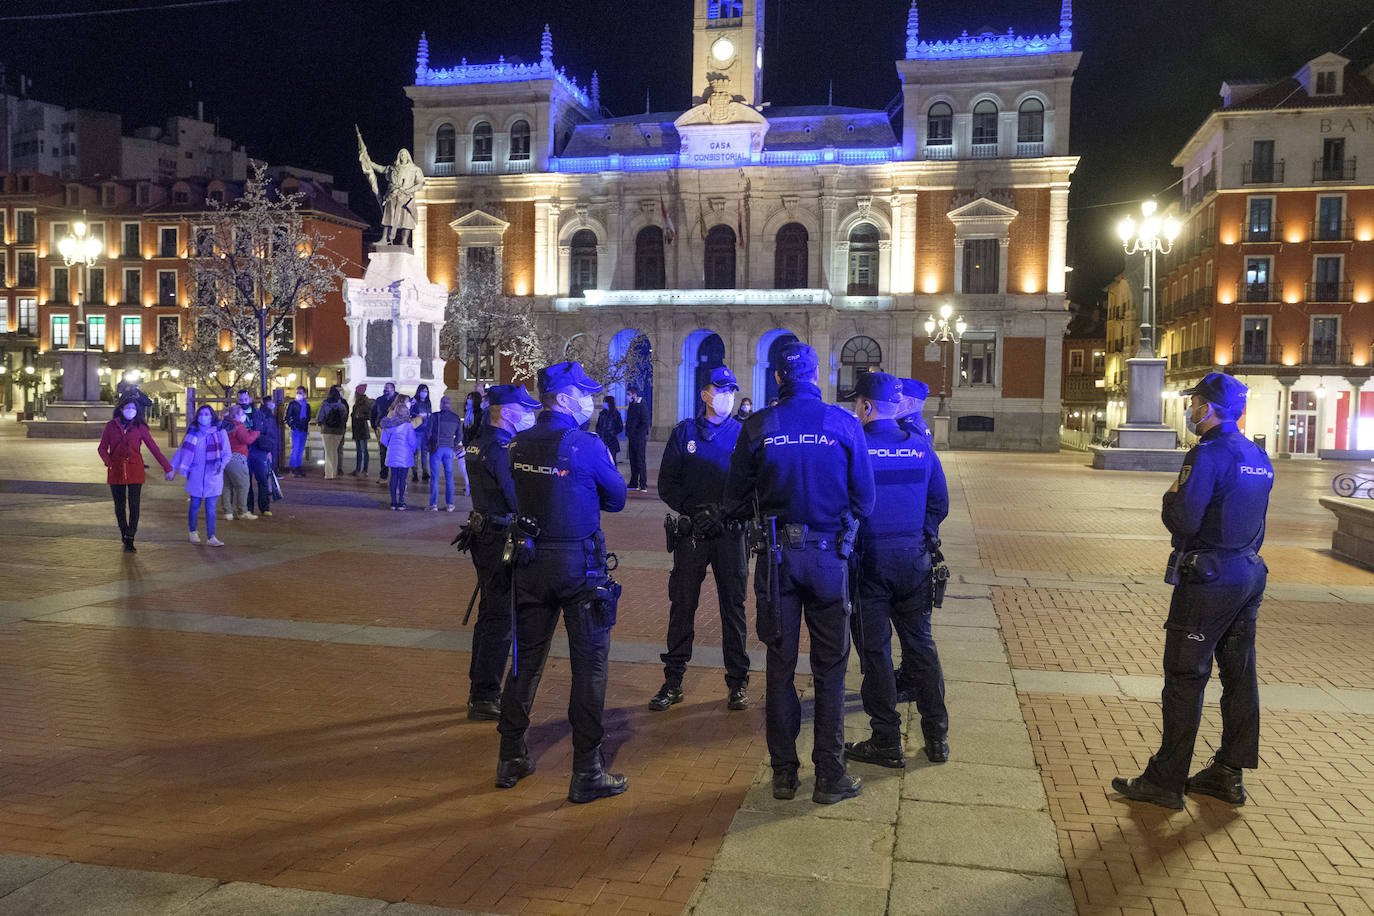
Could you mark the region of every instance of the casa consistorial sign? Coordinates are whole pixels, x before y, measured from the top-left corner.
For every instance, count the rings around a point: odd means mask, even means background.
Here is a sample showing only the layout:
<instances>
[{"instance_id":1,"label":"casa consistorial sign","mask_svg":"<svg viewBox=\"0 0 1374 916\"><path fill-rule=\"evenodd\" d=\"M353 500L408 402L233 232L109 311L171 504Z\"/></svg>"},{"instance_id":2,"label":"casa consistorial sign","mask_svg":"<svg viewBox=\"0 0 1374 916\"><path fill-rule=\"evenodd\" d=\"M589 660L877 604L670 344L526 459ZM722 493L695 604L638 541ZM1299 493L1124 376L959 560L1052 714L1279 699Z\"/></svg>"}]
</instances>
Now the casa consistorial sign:
<instances>
[{"instance_id":1,"label":"casa consistorial sign","mask_svg":"<svg viewBox=\"0 0 1374 916\"><path fill-rule=\"evenodd\" d=\"M770 125L761 113L730 93L728 78L718 77L712 80L712 90L705 102L685 112L674 122L681 141L679 161L681 166L688 168L738 167L761 162L764 138Z\"/></svg>"}]
</instances>

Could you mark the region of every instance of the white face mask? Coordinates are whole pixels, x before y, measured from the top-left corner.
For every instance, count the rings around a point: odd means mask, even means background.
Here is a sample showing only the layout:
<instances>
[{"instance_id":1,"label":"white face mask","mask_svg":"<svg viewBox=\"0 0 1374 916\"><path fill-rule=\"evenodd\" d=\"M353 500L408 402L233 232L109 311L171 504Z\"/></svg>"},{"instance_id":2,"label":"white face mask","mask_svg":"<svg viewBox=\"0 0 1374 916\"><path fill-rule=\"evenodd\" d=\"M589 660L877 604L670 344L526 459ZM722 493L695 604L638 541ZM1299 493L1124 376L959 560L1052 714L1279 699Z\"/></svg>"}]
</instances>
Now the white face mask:
<instances>
[{"instance_id":1,"label":"white face mask","mask_svg":"<svg viewBox=\"0 0 1374 916\"><path fill-rule=\"evenodd\" d=\"M1186 425L1189 432L1195 435L1198 434L1198 426L1206 421L1212 413L1212 407L1210 403L1206 405L1206 411L1201 418L1194 420L1191 410L1186 420Z\"/></svg>"},{"instance_id":2,"label":"white face mask","mask_svg":"<svg viewBox=\"0 0 1374 916\"><path fill-rule=\"evenodd\" d=\"M125 407L122 412L122 415L129 420L133 420L137 414L137 408L131 405Z\"/></svg>"},{"instance_id":3,"label":"white face mask","mask_svg":"<svg viewBox=\"0 0 1374 916\"><path fill-rule=\"evenodd\" d=\"M712 396L712 408L716 415L723 417L729 416L733 411L735 395L730 392L718 392Z\"/></svg>"},{"instance_id":4,"label":"white face mask","mask_svg":"<svg viewBox=\"0 0 1374 916\"><path fill-rule=\"evenodd\" d=\"M299 402L303 402L306 400L306 396L303 394L297 394L295 399Z\"/></svg>"},{"instance_id":5,"label":"white face mask","mask_svg":"<svg viewBox=\"0 0 1374 916\"><path fill-rule=\"evenodd\" d=\"M522 432L531 428L535 423L535 414L529 410L524 410L519 413L515 420L514 425L517 432Z\"/></svg>"},{"instance_id":6,"label":"white face mask","mask_svg":"<svg viewBox=\"0 0 1374 916\"><path fill-rule=\"evenodd\" d=\"M595 403L594 398L589 394L577 397L577 406L573 415L577 423L580 425L587 422L594 416L595 410Z\"/></svg>"},{"instance_id":7,"label":"white face mask","mask_svg":"<svg viewBox=\"0 0 1374 916\"><path fill-rule=\"evenodd\" d=\"M209 427L213 422L213 416L202 413L197 416L199 425Z\"/></svg>"}]
</instances>

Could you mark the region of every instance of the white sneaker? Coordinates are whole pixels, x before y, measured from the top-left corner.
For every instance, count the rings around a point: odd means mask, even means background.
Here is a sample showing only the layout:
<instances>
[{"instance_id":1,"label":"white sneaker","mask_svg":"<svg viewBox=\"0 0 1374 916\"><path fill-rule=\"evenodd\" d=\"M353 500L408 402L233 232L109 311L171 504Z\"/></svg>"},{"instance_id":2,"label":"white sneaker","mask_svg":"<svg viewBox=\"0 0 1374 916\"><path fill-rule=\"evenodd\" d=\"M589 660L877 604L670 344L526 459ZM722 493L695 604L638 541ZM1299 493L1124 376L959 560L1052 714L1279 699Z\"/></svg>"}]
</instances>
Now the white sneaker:
<instances>
[{"instance_id":1,"label":"white sneaker","mask_svg":"<svg viewBox=\"0 0 1374 916\"><path fill-rule=\"evenodd\" d=\"M224 515L225 520L229 520L230 521L234 520L235 516L232 512L226 512Z\"/></svg>"},{"instance_id":2,"label":"white sneaker","mask_svg":"<svg viewBox=\"0 0 1374 916\"><path fill-rule=\"evenodd\" d=\"M446 511L450 512L454 512L457 508L452 504L448 504L446 510Z\"/></svg>"},{"instance_id":3,"label":"white sneaker","mask_svg":"<svg viewBox=\"0 0 1374 916\"><path fill-rule=\"evenodd\" d=\"M251 512L246 512L238 517L243 519L254 520L258 518L258 516Z\"/></svg>"},{"instance_id":4,"label":"white sneaker","mask_svg":"<svg viewBox=\"0 0 1374 916\"><path fill-rule=\"evenodd\" d=\"M427 511L433 512L438 511L437 505L428 505Z\"/></svg>"},{"instance_id":5,"label":"white sneaker","mask_svg":"<svg viewBox=\"0 0 1374 916\"><path fill-rule=\"evenodd\" d=\"M195 531L189 531L189 542L193 544L200 544L201 542L198 533Z\"/></svg>"},{"instance_id":6,"label":"white sneaker","mask_svg":"<svg viewBox=\"0 0 1374 916\"><path fill-rule=\"evenodd\" d=\"M217 538L218 537L210 536L207 542L208 546L216 547L220 547L225 546L224 543Z\"/></svg>"}]
</instances>

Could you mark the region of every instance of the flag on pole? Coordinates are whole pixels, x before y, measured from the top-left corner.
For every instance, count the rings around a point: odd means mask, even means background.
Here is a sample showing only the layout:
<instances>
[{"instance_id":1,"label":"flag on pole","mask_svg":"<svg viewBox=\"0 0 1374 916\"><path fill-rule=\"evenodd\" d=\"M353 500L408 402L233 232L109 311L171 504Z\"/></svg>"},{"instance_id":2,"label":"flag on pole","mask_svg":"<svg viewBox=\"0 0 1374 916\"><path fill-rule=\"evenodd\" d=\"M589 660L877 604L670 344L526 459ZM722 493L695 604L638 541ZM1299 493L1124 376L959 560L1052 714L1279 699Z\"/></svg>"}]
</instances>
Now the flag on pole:
<instances>
[{"instance_id":1,"label":"flag on pole","mask_svg":"<svg viewBox=\"0 0 1374 916\"><path fill-rule=\"evenodd\" d=\"M676 229L670 214L667 210L662 194L660 194L660 204L661 216L663 221L665 242L668 244L672 244L676 236Z\"/></svg>"}]
</instances>

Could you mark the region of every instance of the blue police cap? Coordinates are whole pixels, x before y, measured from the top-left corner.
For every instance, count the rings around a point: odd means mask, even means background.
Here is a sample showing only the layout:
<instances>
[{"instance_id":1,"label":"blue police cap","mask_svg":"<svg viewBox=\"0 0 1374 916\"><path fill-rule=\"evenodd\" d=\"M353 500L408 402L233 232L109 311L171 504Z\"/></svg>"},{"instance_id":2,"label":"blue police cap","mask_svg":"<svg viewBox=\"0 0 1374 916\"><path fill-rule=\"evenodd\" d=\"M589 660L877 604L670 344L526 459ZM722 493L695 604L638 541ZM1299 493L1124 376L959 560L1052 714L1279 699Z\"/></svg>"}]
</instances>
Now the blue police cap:
<instances>
[{"instance_id":1,"label":"blue police cap","mask_svg":"<svg viewBox=\"0 0 1374 916\"><path fill-rule=\"evenodd\" d=\"M816 371L819 365L819 360L816 351L807 344L794 340L784 345L781 349L779 357L780 361L777 371L784 378L807 378Z\"/></svg>"},{"instance_id":2,"label":"blue police cap","mask_svg":"<svg viewBox=\"0 0 1374 916\"><path fill-rule=\"evenodd\" d=\"M737 379L728 367L722 366L712 370L708 383L710 387L731 391L739 391Z\"/></svg>"},{"instance_id":3,"label":"blue police cap","mask_svg":"<svg viewBox=\"0 0 1374 916\"><path fill-rule=\"evenodd\" d=\"M1197 385L1183 391L1183 395L1198 395L1208 402L1222 408L1236 418L1245 412L1248 387L1233 376L1217 372L1209 372Z\"/></svg>"},{"instance_id":4,"label":"blue police cap","mask_svg":"<svg viewBox=\"0 0 1374 916\"><path fill-rule=\"evenodd\" d=\"M901 391L903 396L921 400L927 400L929 393L929 386L919 380L911 378L904 378L900 380L901 384Z\"/></svg>"},{"instance_id":5,"label":"blue police cap","mask_svg":"<svg viewBox=\"0 0 1374 916\"><path fill-rule=\"evenodd\" d=\"M876 402L899 403L902 395L902 388L900 380L888 373L876 371L872 371L859 374L855 384L855 397L863 397Z\"/></svg>"},{"instance_id":6,"label":"blue police cap","mask_svg":"<svg viewBox=\"0 0 1374 916\"><path fill-rule=\"evenodd\" d=\"M541 394L560 391L569 388L575 388L586 393L595 393L602 390L602 386L587 376L580 363L576 361L563 361L541 369L538 374L538 389Z\"/></svg>"},{"instance_id":7,"label":"blue police cap","mask_svg":"<svg viewBox=\"0 0 1374 916\"><path fill-rule=\"evenodd\" d=\"M523 385L506 384L502 385L489 386L486 390L489 405L497 406L516 404L531 408L540 408L540 402L530 394Z\"/></svg>"}]
</instances>

